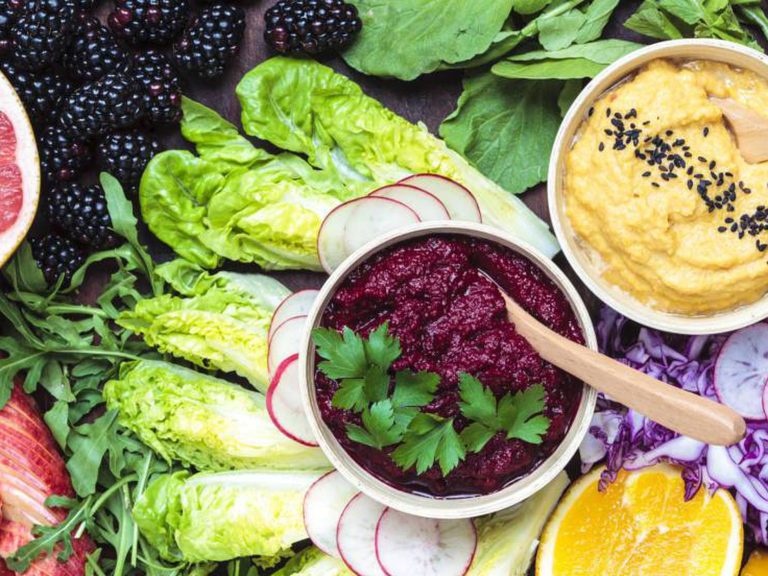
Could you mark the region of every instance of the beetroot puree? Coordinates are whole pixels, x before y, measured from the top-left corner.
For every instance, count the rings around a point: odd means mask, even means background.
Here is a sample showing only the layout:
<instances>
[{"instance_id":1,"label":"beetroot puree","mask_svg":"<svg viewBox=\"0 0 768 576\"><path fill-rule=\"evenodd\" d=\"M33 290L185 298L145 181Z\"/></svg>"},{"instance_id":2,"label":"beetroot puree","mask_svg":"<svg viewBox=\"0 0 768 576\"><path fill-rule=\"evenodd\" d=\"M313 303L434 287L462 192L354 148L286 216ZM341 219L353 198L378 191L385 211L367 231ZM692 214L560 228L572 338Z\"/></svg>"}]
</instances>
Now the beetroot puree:
<instances>
[{"instance_id":1,"label":"beetroot puree","mask_svg":"<svg viewBox=\"0 0 768 576\"><path fill-rule=\"evenodd\" d=\"M575 341L584 342L575 315L562 293L533 263L507 249L490 242L449 235L438 235L397 245L366 261L345 280L331 301L322 318L322 326L340 329L347 326L363 335L388 320L391 333L400 339L403 352L392 370L433 371L442 376L435 400L425 409L445 417L454 417L457 431L469 424L460 414L458 403L458 373L467 372L492 389L498 398L510 391L518 391L540 382L547 389L545 414L552 422L542 445L533 445L498 434L479 453L471 454L444 479L437 466L419 476L412 470L405 472L395 465L387 454L349 440L345 432L346 423L359 423L359 417L352 412L334 408L330 403L338 384L316 371L317 396L323 419L350 455L369 472L399 489L442 497L492 493L536 468L560 444L573 419L581 397L581 383L540 358L507 320L504 303L494 284L478 270L487 273L530 313L559 333Z\"/></svg>"}]
</instances>

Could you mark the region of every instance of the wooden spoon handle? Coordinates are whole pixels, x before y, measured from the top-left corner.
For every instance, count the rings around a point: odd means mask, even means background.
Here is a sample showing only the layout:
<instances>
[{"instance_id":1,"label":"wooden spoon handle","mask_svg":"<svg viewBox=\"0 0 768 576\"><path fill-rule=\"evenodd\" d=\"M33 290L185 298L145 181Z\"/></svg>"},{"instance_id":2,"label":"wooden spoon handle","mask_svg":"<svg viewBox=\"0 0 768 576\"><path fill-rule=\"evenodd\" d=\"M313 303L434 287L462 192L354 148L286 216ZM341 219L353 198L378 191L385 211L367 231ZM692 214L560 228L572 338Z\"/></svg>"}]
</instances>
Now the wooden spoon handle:
<instances>
[{"instance_id":1,"label":"wooden spoon handle","mask_svg":"<svg viewBox=\"0 0 768 576\"><path fill-rule=\"evenodd\" d=\"M543 358L622 404L631 408L675 432L709 444L730 445L742 440L746 427L745 420L729 407L670 385L642 373L613 359L598 353L563 337L531 318L534 322L514 321L518 332L527 339Z\"/></svg>"}]
</instances>

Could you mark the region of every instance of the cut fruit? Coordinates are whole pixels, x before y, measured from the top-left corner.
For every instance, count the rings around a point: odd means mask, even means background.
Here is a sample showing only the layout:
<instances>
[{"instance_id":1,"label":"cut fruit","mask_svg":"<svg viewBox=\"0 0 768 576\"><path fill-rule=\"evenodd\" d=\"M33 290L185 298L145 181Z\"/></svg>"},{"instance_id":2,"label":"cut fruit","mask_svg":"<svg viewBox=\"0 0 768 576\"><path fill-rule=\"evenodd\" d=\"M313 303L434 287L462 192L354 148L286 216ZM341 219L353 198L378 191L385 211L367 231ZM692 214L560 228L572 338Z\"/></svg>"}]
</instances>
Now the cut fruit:
<instances>
[{"instance_id":1,"label":"cut fruit","mask_svg":"<svg viewBox=\"0 0 768 576\"><path fill-rule=\"evenodd\" d=\"M719 489L713 495L703 488L689 501L685 502L685 488L679 468L663 464L632 472L621 471L616 480L602 492L597 489L604 467L596 469L576 481L566 493L548 523L541 538L536 564L536 576L616 575L737 576L741 564L743 541L743 525L737 503L727 490Z\"/></svg>"},{"instance_id":2,"label":"cut fruit","mask_svg":"<svg viewBox=\"0 0 768 576\"><path fill-rule=\"evenodd\" d=\"M37 147L33 131L25 110L12 86L4 75L0 72L0 267L10 258L26 235L32 223L37 209L40 192L40 168Z\"/></svg>"},{"instance_id":3,"label":"cut fruit","mask_svg":"<svg viewBox=\"0 0 768 576\"><path fill-rule=\"evenodd\" d=\"M741 576L768 576L768 553L763 549L756 549L751 554L748 561L741 572Z\"/></svg>"},{"instance_id":4,"label":"cut fruit","mask_svg":"<svg viewBox=\"0 0 768 576\"><path fill-rule=\"evenodd\" d=\"M401 202L413 210L417 215L421 221L431 221L450 220L450 216L448 211L442 201L432 194L424 190L412 186L401 184L397 184L383 187L372 192L369 196L389 198Z\"/></svg>"},{"instance_id":5,"label":"cut fruit","mask_svg":"<svg viewBox=\"0 0 768 576\"><path fill-rule=\"evenodd\" d=\"M306 289L294 293L285 298L276 308L271 319L268 336L270 340L274 332L282 323L291 318L308 315L309 312L319 292L318 290Z\"/></svg>"},{"instance_id":6,"label":"cut fruit","mask_svg":"<svg viewBox=\"0 0 768 576\"><path fill-rule=\"evenodd\" d=\"M382 515L377 526L376 535L376 552L379 563L388 576L411 576L415 574L422 576L463 576L468 570L474 556L477 544L477 534L473 523L470 519L452 520L437 520L409 515L392 509L387 509Z\"/></svg>"},{"instance_id":7,"label":"cut fruit","mask_svg":"<svg viewBox=\"0 0 768 576\"><path fill-rule=\"evenodd\" d=\"M763 392L768 374L768 324L759 323L733 333L722 346L716 361L713 380L716 393L722 403L732 408L746 419L761 420L766 418L762 405Z\"/></svg>"},{"instance_id":8,"label":"cut fruit","mask_svg":"<svg viewBox=\"0 0 768 576\"><path fill-rule=\"evenodd\" d=\"M336 534L340 518L349 502L360 492L337 471L332 471L317 480L309 489L304 499L304 519L306 531L314 544L324 552L337 558L341 557L339 553Z\"/></svg>"},{"instance_id":9,"label":"cut fruit","mask_svg":"<svg viewBox=\"0 0 768 576\"><path fill-rule=\"evenodd\" d=\"M318 446L303 407L299 381L299 358L297 353L282 362L277 369L267 392L266 402L269 416L278 429L289 438L303 445L314 447Z\"/></svg>"},{"instance_id":10,"label":"cut fruit","mask_svg":"<svg viewBox=\"0 0 768 576\"><path fill-rule=\"evenodd\" d=\"M415 211L399 201L386 198L369 196L351 201L354 206L346 223L344 233L344 244L348 255L352 253L369 242L385 234L406 226L419 223L420 219Z\"/></svg>"},{"instance_id":11,"label":"cut fruit","mask_svg":"<svg viewBox=\"0 0 768 576\"><path fill-rule=\"evenodd\" d=\"M268 342L268 349L267 366L270 379L273 379L280 364L286 359L293 355L298 355L300 346L305 328L307 323L307 316L296 316L298 317L289 318L277 327Z\"/></svg>"},{"instance_id":12,"label":"cut fruit","mask_svg":"<svg viewBox=\"0 0 768 576\"><path fill-rule=\"evenodd\" d=\"M445 206L452 220L458 220L476 222L482 222L482 217L479 205L473 194L465 187L450 179L436 174L416 174L400 181L400 184L405 184L422 189L436 196Z\"/></svg>"},{"instance_id":13,"label":"cut fruit","mask_svg":"<svg viewBox=\"0 0 768 576\"><path fill-rule=\"evenodd\" d=\"M349 201L335 208L324 220L318 235L318 253L321 264L326 271L331 274L353 251L383 234L420 221L416 213L401 202L387 198L369 196Z\"/></svg>"},{"instance_id":14,"label":"cut fruit","mask_svg":"<svg viewBox=\"0 0 768 576\"><path fill-rule=\"evenodd\" d=\"M345 508L339 520L337 531L338 548L342 559L347 566L359 576L387 576L377 560L375 539L377 525L386 507L362 493L354 497Z\"/></svg>"}]
</instances>

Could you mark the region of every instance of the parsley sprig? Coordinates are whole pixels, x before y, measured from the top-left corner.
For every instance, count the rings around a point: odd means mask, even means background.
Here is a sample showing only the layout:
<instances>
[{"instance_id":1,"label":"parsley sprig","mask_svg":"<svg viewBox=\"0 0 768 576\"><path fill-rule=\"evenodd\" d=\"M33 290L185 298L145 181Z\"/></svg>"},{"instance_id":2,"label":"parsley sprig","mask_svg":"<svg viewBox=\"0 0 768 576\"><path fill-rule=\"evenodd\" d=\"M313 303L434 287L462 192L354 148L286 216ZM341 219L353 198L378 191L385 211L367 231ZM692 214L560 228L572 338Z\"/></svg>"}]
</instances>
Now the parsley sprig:
<instances>
[{"instance_id":1,"label":"parsley sprig","mask_svg":"<svg viewBox=\"0 0 768 576\"><path fill-rule=\"evenodd\" d=\"M461 433L456 431L454 420L420 410L433 401L440 382L440 375L430 372L395 371L391 376L391 366L402 354L401 341L389 334L388 323L383 323L364 338L346 326L341 332L326 328L316 328L312 333L318 354L323 360L317 365L320 371L339 385L332 399L332 406L360 415L360 423L347 423L346 434L352 441L380 450L395 446L390 455L394 462L404 470L415 468L417 474L422 474L437 464L445 477L471 452L480 452L497 433L504 433L507 439L519 439L532 444L540 444L551 423L542 413L545 405L545 390L540 383L515 394L509 393L499 399L475 377L465 373L460 374L460 414L471 422Z\"/></svg>"}]
</instances>

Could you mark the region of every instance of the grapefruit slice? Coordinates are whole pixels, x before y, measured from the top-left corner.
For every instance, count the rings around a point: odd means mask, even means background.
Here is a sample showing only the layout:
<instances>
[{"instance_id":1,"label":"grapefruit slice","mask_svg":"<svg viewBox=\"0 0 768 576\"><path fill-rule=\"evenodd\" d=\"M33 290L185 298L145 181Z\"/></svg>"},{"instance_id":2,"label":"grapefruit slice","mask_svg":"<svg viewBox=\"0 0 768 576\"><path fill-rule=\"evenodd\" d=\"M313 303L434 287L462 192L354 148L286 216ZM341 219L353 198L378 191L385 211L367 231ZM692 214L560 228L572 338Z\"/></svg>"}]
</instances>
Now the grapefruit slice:
<instances>
[{"instance_id":1,"label":"grapefruit slice","mask_svg":"<svg viewBox=\"0 0 768 576\"><path fill-rule=\"evenodd\" d=\"M40 169L37 149L33 131L25 110L15 91L5 76L0 72L0 267L4 264L15 251L26 235L33 221L38 205L40 190Z\"/></svg>"}]
</instances>

